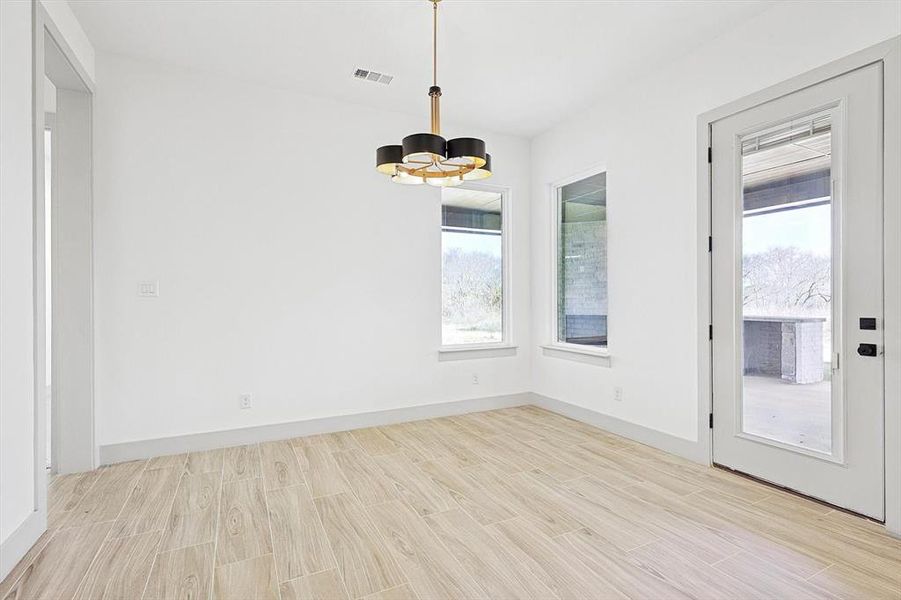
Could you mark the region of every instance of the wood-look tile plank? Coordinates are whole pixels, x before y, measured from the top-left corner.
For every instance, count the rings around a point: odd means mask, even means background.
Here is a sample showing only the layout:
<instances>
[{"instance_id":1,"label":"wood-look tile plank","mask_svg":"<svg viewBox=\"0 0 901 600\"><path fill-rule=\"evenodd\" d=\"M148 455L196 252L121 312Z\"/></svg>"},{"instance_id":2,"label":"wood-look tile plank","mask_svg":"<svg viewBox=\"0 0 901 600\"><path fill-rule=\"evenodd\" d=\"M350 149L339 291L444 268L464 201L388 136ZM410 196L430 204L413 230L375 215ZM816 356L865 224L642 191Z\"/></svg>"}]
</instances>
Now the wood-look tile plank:
<instances>
[{"instance_id":1,"label":"wood-look tile plank","mask_svg":"<svg viewBox=\"0 0 901 600\"><path fill-rule=\"evenodd\" d=\"M98 469L93 471L56 476L48 487L48 528L57 528L65 521L70 511L76 508L78 504L84 496L98 480L102 471Z\"/></svg>"},{"instance_id":2,"label":"wood-look tile plank","mask_svg":"<svg viewBox=\"0 0 901 600\"><path fill-rule=\"evenodd\" d=\"M397 452L401 449L395 444L377 428L365 428L354 430L350 432L359 445L365 452L371 456L375 456L383 454L389 454Z\"/></svg>"},{"instance_id":3,"label":"wood-look tile plank","mask_svg":"<svg viewBox=\"0 0 901 600\"><path fill-rule=\"evenodd\" d=\"M274 561L272 555L268 554L216 567L213 594L213 600L279 600L279 593Z\"/></svg>"},{"instance_id":4,"label":"wood-look tile plank","mask_svg":"<svg viewBox=\"0 0 901 600\"><path fill-rule=\"evenodd\" d=\"M679 498L651 484L644 484L625 488L625 492L663 509L671 515L681 520L681 524L693 524L728 542L734 547L761 556L771 563L778 565L801 578L807 578L827 567L828 563L797 549L785 547L762 533L742 526L711 511L694 497ZM676 547L685 553L697 556L708 563L715 562L725 556L716 552L714 542L709 538L693 535L694 530L690 529L680 536L668 536L662 531L654 529L658 536L666 540L670 547ZM696 549L703 545L707 545L708 556L699 553ZM654 515L655 513L642 511L638 508L637 515ZM696 545L691 543L696 539L700 542ZM722 548L726 553L727 547Z\"/></svg>"},{"instance_id":5,"label":"wood-look tile plank","mask_svg":"<svg viewBox=\"0 0 901 600\"><path fill-rule=\"evenodd\" d=\"M48 529L41 535L35 543L2 581L0 581L0 599L6 598L7 594L13 586L28 569L35 559L49 542L56 532L54 529Z\"/></svg>"},{"instance_id":6,"label":"wood-look tile plank","mask_svg":"<svg viewBox=\"0 0 901 600\"><path fill-rule=\"evenodd\" d=\"M453 499L445 489L436 483L427 475L410 459L402 453L379 456L374 458L384 474L391 482L398 495L421 515L433 514L447 510L456 506Z\"/></svg>"},{"instance_id":7,"label":"wood-look tile plank","mask_svg":"<svg viewBox=\"0 0 901 600\"><path fill-rule=\"evenodd\" d=\"M144 470L133 489L111 531L111 537L133 536L145 532L162 530L167 523L183 470L179 467L168 467L151 470Z\"/></svg>"},{"instance_id":8,"label":"wood-look tile plank","mask_svg":"<svg viewBox=\"0 0 901 600\"><path fill-rule=\"evenodd\" d=\"M692 598L672 583L659 576L656 572L643 568L638 562L633 560L624 552L610 543L595 531L586 528L560 536L555 540L564 554L577 558L592 572L599 575L627 597L646 598L688 599Z\"/></svg>"},{"instance_id":9,"label":"wood-look tile plank","mask_svg":"<svg viewBox=\"0 0 901 600\"><path fill-rule=\"evenodd\" d=\"M551 539L541 533L533 526L522 518L517 518L487 526L519 559L525 561L529 569L561 600L582 600L586 598L596 598L613 599L624 598L623 594L609 583L592 573L580 563L573 561L572 557L560 551L560 547Z\"/></svg>"},{"instance_id":10,"label":"wood-look tile plank","mask_svg":"<svg viewBox=\"0 0 901 600\"><path fill-rule=\"evenodd\" d=\"M335 568L288 581L281 584L280 588L281 600L350 600L339 573Z\"/></svg>"},{"instance_id":11,"label":"wood-look tile plank","mask_svg":"<svg viewBox=\"0 0 901 600\"><path fill-rule=\"evenodd\" d=\"M832 534L819 528L803 526L804 517L799 515L798 520L802 522L802 526L795 520L782 518L754 506L732 499L721 493L705 490L692 497L724 517L747 528L759 531L782 546L809 554L828 564L841 562L869 575L873 580L883 585L892 586L897 580L897 573L901 571L901 559L897 560L854 544L851 539Z\"/></svg>"},{"instance_id":12,"label":"wood-look tile plank","mask_svg":"<svg viewBox=\"0 0 901 600\"><path fill-rule=\"evenodd\" d=\"M444 547L436 536L413 509L397 500L370 507L367 510L378 528L393 550L395 558L412 585L426 598L487 598L488 594L475 583L458 562Z\"/></svg>"},{"instance_id":13,"label":"wood-look tile plank","mask_svg":"<svg viewBox=\"0 0 901 600\"><path fill-rule=\"evenodd\" d=\"M580 445L595 456L595 460L613 469L617 469L646 481L651 482L679 496L685 496L700 491L701 487L685 479L671 474L666 471L649 465L645 462L634 458L624 453L615 451L599 442L591 442Z\"/></svg>"},{"instance_id":14,"label":"wood-look tile plank","mask_svg":"<svg viewBox=\"0 0 901 600\"><path fill-rule=\"evenodd\" d=\"M403 585L369 595L365 596L364 600L421 600L412 587L408 584L403 584Z\"/></svg>"},{"instance_id":15,"label":"wood-look tile plank","mask_svg":"<svg viewBox=\"0 0 901 600\"><path fill-rule=\"evenodd\" d=\"M352 491L364 506L385 502L397 498L397 493L390 481L383 473L377 463L367 453L360 449L352 449L346 451L336 452L332 455Z\"/></svg>"},{"instance_id":16,"label":"wood-look tile plank","mask_svg":"<svg viewBox=\"0 0 901 600\"><path fill-rule=\"evenodd\" d=\"M398 586L407 581L399 569L387 545L359 503L347 493L315 498L316 506L337 562L337 566L347 590L352 597L356 598Z\"/></svg>"},{"instance_id":17,"label":"wood-look tile plank","mask_svg":"<svg viewBox=\"0 0 901 600\"><path fill-rule=\"evenodd\" d=\"M303 475L312 495L316 497L330 495L345 492L350 492L350 488L331 453L325 444L318 444L309 446L295 447L295 453L299 461Z\"/></svg>"},{"instance_id":18,"label":"wood-look tile plank","mask_svg":"<svg viewBox=\"0 0 901 600\"><path fill-rule=\"evenodd\" d=\"M102 522L68 528L58 531L21 575L4 597L4 600L16 600L72 598L76 592L79 584L87 571L110 530L112 522Z\"/></svg>"},{"instance_id":19,"label":"wood-look tile plank","mask_svg":"<svg viewBox=\"0 0 901 600\"><path fill-rule=\"evenodd\" d=\"M599 460L597 456L581 446L571 446L562 448L551 440L542 439L525 442L530 446L551 455L559 454L571 466L593 476L614 487L623 487L644 482L639 476L620 469L610 463Z\"/></svg>"},{"instance_id":20,"label":"wood-look tile plank","mask_svg":"<svg viewBox=\"0 0 901 600\"><path fill-rule=\"evenodd\" d=\"M68 512L68 517L59 525L63 527L71 527L94 523L110 521L116 519L120 512L145 466L145 461L134 461L112 465L101 469L101 473L97 481L84 496L75 508Z\"/></svg>"},{"instance_id":21,"label":"wood-look tile plank","mask_svg":"<svg viewBox=\"0 0 901 600\"><path fill-rule=\"evenodd\" d=\"M143 600L203 600L211 596L214 568L214 543L209 543L185 547L159 553L156 557Z\"/></svg>"},{"instance_id":22,"label":"wood-look tile plank","mask_svg":"<svg viewBox=\"0 0 901 600\"><path fill-rule=\"evenodd\" d=\"M263 477L267 490L298 485L305 481L292 446L288 441L266 442L259 445Z\"/></svg>"},{"instance_id":23,"label":"wood-look tile plank","mask_svg":"<svg viewBox=\"0 0 901 600\"><path fill-rule=\"evenodd\" d=\"M559 506L576 521L602 535L607 542L620 549L626 551L660 539L651 529L644 526L642 520L631 520L625 517L618 506L607 506L592 501L588 498L569 489L559 487L557 481L542 471L537 470L521 477L528 477L532 485L549 497L554 497Z\"/></svg>"},{"instance_id":24,"label":"wood-look tile plank","mask_svg":"<svg viewBox=\"0 0 901 600\"><path fill-rule=\"evenodd\" d=\"M157 551L161 537L161 531L151 531L141 534L110 539L103 544L81 583L74 600L120 600L134 598L139 598L143 595Z\"/></svg>"},{"instance_id":25,"label":"wood-look tile plank","mask_svg":"<svg viewBox=\"0 0 901 600\"><path fill-rule=\"evenodd\" d=\"M183 453L182 454L168 455L156 457L149 459L147 463L146 469L150 470L166 468L174 468L183 469L188 455Z\"/></svg>"},{"instance_id":26,"label":"wood-look tile plank","mask_svg":"<svg viewBox=\"0 0 901 600\"><path fill-rule=\"evenodd\" d=\"M755 591L757 596L763 598L788 597L799 600L819 600L823 599L836 600L836 597L815 584L796 577L789 572L760 558L745 552L741 552L718 563L714 566L714 570L728 575L739 580Z\"/></svg>"},{"instance_id":27,"label":"wood-look tile plank","mask_svg":"<svg viewBox=\"0 0 901 600\"><path fill-rule=\"evenodd\" d=\"M226 448L224 455L223 480L225 482L257 477L261 477L261 467L260 452L257 444L248 445Z\"/></svg>"},{"instance_id":28,"label":"wood-look tile plank","mask_svg":"<svg viewBox=\"0 0 901 600\"><path fill-rule=\"evenodd\" d=\"M285 581L336 567L330 547L311 496L305 484L300 485L268 491L267 496L274 554L279 580Z\"/></svg>"},{"instance_id":29,"label":"wood-look tile plank","mask_svg":"<svg viewBox=\"0 0 901 600\"><path fill-rule=\"evenodd\" d=\"M459 508L449 511L424 518L428 525L448 550L484 590L490 598L529 598L542 599L552 597L551 591L520 561L502 544Z\"/></svg>"},{"instance_id":30,"label":"wood-look tile plank","mask_svg":"<svg viewBox=\"0 0 901 600\"><path fill-rule=\"evenodd\" d=\"M642 500L628 493L629 488L622 490L609 487L592 477L567 482L563 493L574 496L581 507L578 513L580 520L617 547L627 551L658 538L667 541L681 550L695 556L709 564L719 561L740 551L739 546L717 532L665 508ZM630 535L637 530L647 531L652 536L636 539ZM625 524L622 528L617 525L621 522Z\"/></svg>"},{"instance_id":31,"label":"wood-look tile plank","mask_svg":"<svg viewBox=\"0 0 901 600\"><path fill-rule=\"evenodd\" d=\"M533 523L541 532L548 536L555 536L582 528L584 524L577 520L573 514L569 511L560 495L550 491L540 484L528 473L518 473L506 478L497 480L493 487L494 492L502 496L517 514Z\"/></svg>"},{"instance_id":32,"label":"wood-look tile plank","mask_svg":"<svg viewBox=\"0 0 901 600\"><path fill-rule=\"evenodd\" d=\"M511 503L507 501L502 493L494 493L490 486L483 486L468 472L450 467L443 461L426 461L419 465L423 472L449 493L453 500L478 522L483 525L516 517L517 513Z\"/></svg>"},{"instance_id":33,"label":"wood-look tile plank","mask_svg":"<svg viewBox=\"0 0 901 600\"><path fill-rule=\"evenodd\" d=\"M219 513L219 528L217 540L217 551L216 562L217 566L254 558L272 553L272 545L265 492L262 479L254 478L223 483Z\"/></svg>"},{"instance_id":34,"label":"wood-look tile plank","mask_svg":"<svg viewBox=\"0 0 901 600\"><path fill-rule=\"evenodd\" d=\"M187 473L183 474L180 480L161 544L161 551L196 545L214 541L218 516L221 481L221 474L216 472L193 475Z\"/></svg>"},{"instance_id":35,"label":"wood-look tile plank","mask_svg":"<svg viewBox=\"0 0 901 600\"><path fill-rule=\"evenodd\" d=\"M225 449L214 449L205 451L192 452L188 454L185 465L185 470L191 474L197 474L209 472L221 472L224 465Z\"/></svg>"},{"instance_id":36,"label":"wood-look tile plank","mask_svg":"<svg viewBox=\"0 0 901 600\"><path fill-rule=\"evenodd\" d=\"M886 585L847 565L836 563L810 578L808 582L815 585L824 590L829 590L837 597L850 599L887 600L898 600L901 596L901 574L896 574L898 581L893 585ZM727 564L722 568L728 568Z\"/></svg>"},{"instance_id":37,"label":"wood-look tile plank","mask_svg":"<svg viewBox=\"0 0 901 600\"><path fill-rule=\"evenodd\" d=\"M395 445L399 446L408 457L415 462L446 457L448 454L447 450L433 440L413 423L401 423L380 428L382 433L392 441Z\"/></svg>"}]
</instances>

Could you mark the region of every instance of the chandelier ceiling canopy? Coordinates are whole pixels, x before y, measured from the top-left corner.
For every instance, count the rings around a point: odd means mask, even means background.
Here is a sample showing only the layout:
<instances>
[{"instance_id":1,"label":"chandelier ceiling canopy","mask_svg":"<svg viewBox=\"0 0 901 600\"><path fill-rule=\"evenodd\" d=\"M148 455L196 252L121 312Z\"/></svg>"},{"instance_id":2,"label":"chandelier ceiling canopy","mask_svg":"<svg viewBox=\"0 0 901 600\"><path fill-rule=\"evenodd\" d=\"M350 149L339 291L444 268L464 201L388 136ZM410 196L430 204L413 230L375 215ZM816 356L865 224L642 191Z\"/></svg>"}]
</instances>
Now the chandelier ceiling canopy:
<instances>
[{"instance_id":1,"label":"chandelier ceiling canopy","mask_svg":"<svg viewBox=\"0 0 901 600\"><path fill-rule=\"evenodd\" d=\"M464 137L447 140L440 135L440 105L441 89L437 84L437 13L439 0L429 0L433 8L433 83L429 90L431 117L431 133L414 133L405 137L400 145L390 145L379 147L376 152L377 171L389 176L394 183L417 185L425 183L440 187L461 185L464 181L483 179L491 176L491 157L486 151L485 141L476 138Z\"/></svg>"}]
</instances>

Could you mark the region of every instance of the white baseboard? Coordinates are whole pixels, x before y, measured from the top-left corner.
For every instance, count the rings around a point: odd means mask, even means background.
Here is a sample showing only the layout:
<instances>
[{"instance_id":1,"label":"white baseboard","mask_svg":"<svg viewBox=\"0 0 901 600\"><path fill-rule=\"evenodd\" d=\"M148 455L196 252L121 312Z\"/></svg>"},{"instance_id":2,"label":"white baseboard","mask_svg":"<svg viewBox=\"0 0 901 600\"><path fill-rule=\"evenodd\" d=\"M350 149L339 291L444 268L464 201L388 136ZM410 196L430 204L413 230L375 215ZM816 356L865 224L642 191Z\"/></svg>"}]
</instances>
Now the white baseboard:
<instances>
[{"instance_id":1,"label":"white baseboard","mask_svg":"<svg viewBox=\"0 0 901 600\"><path fill-rule=\"evenodd\" d=\"M513 394L431 404L307 420L177 436L103 445L99 449L100 464L104 465L165 455L204 450L297 437L448 416L530 404L532 400L532 393Z\"/></svg>"},{"instance_id":2,"label":"white baseboard","mask_svg":"<svg viewBox=\"0 0 901 600\"><path fill-rule=\"evenodd\" d=\"M578 406L532 392L532 403L545 409L633 440L702 464L709 465L710 461L705 448L702 444L681 438Z\"/></svg>"},{"instance_id":3,"label":"white baseboard","mask_svg":"<svg viewBox=\"0 0 901 600\"><path fill-rule=\"evenodd\" d=\"M16 565L26 554L36 542L46 529L46 515L35 511L30 514L17 529L10 534L7 539L0 543L0 581L6 578Z\"/></svg>"}]
</instances>

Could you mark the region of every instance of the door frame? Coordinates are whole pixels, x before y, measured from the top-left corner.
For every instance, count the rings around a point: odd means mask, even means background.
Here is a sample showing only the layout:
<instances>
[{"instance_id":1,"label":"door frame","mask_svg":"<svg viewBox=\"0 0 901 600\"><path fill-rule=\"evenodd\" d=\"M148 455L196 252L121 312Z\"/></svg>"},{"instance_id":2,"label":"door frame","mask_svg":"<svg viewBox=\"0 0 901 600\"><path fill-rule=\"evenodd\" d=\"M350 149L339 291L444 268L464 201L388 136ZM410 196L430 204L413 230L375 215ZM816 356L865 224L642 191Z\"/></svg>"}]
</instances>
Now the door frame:
<instances>
[{"instance_id":1,"label":"door frame","mask_svg":"<svg viewBox=\"0 0 901 600\"><path fill-rule=\"evenodd\" d=\"M44 401L45 340L46 322L45 316L46 294L44 279L45 264L44 153L44 138L45 116L44 110L45 40L51 40L60 51L71 70L72 81L79 81L92 106L94 91L94 84L61 30L40 2L32 2L33 44L32 85L33 93L33 244L34 341L34 413L35 421L34 458L35 462L34 509L42 526L42 530L46 528L47 504L46 437L52 433L46 430L46 415ZM85 377L89 380L91 392L84 399L85 406L74 407L89 413L89 431L84 431L85 452L90 454L90 468L96 468L98 452L95 437L93 383L93 306L89 310L91 323L90 330L90 351L87 360L89 367ZM59 348L54 330L53 356L65 355L66 349ZM53 411L57 409L57 386L54 381L52 391ZM89 287L93 288L93 278L89 268ZM92 121L92 108L88 107L87 118ZM89 158L91 172L94 165ZM54 153L59 146L54 142ZM89 122L88 131L94 126ZM58 361L54 360L54 371Z\"/></svg>"},{"instance_id":2,"label":"door frame","mask_svg":"<svg viewBox=\"0 0 901 600\"><path fill-rule=\"evenodd\" d=\"M888 166L901 164L901 35L900 35L702 114L697 120L697 138L698 292L698 440L711 465L713 461L712 427L713 403L712 367L713 351L711 335L712 319L712 250L716 245L711 229L712 193L711 168L709 157L712 124L719 120L874 63L883 63L883 196L884 258L883 267L884 289L884 334L885 504L885 527L889 533L901 538L901 172Z\"/></svg>"}]
</instances>

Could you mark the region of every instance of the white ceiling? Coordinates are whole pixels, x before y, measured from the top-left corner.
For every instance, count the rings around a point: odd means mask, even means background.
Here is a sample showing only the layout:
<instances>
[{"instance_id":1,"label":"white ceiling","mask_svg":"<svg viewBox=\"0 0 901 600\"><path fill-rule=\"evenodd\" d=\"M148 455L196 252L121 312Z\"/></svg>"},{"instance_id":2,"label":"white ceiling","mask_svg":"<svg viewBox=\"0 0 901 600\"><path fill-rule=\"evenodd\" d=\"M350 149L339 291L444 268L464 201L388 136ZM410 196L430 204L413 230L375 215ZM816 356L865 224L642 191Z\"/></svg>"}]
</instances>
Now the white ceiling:
<instances>
[{"instance_id":1,"label":"white ceiling","mask_svg":"<svg viewBox=\"0 0 901 600\"><path fill-rule=\"evenodd\" d=\"M79 0L69 2L96 49L221 74L421 116L427 126L428 88L431 83L431 7L426 0L361 1ZM768 8L773 2L752 0L591 2L581 1L443 0L439 12L439 85L443 88L442 117L502 132L531 137L576 111L587 107L612 87L661 66ZM354 79L351 75L356 66L396 76L389 86Z\"/></svg>"}]
</instances>

